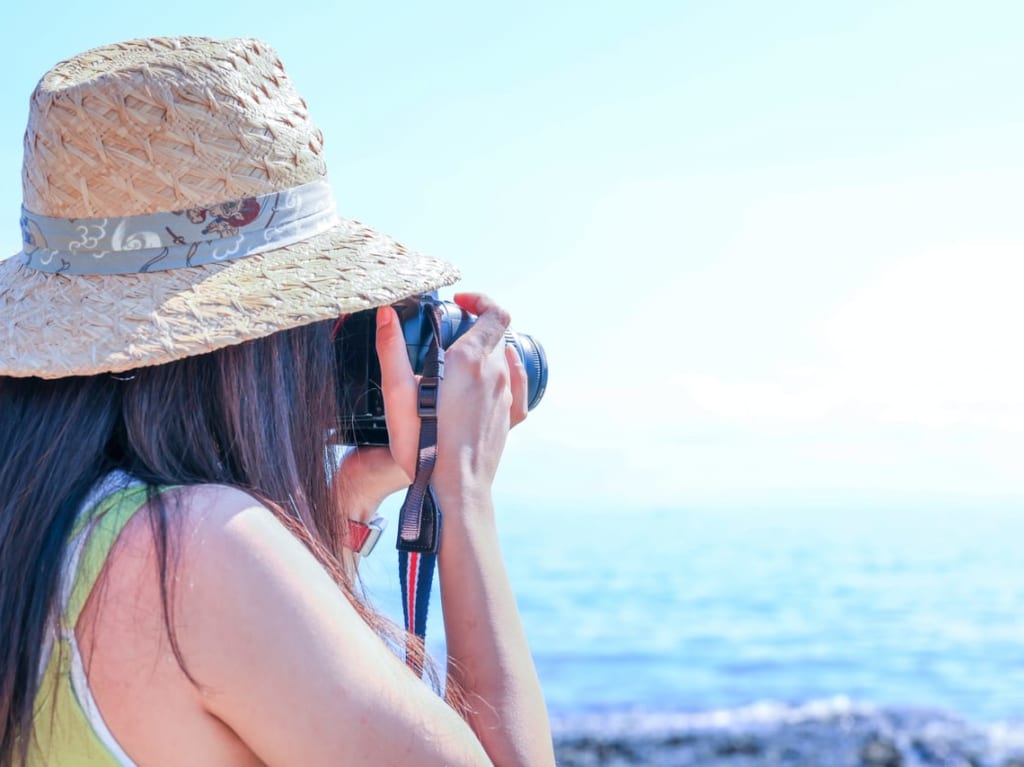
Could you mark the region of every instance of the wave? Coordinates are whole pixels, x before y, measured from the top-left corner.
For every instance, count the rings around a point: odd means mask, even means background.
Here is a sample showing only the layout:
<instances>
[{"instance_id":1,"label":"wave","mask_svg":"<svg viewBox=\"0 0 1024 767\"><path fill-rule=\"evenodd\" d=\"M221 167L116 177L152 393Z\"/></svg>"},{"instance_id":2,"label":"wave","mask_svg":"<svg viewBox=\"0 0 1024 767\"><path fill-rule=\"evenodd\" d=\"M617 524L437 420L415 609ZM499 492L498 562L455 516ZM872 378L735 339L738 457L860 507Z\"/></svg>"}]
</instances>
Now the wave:
<instances>
[{"instance_id":1,"label":"wave","mask_svg":"<svg viewBox=\"0 0 1024 767\"><path fill-rule=\"evenodd\" d=\"M1024 720L981 723L970 722L950 712L936 709L888 707L839 696L796 704L768 700L735 708L700 711L656 711L624 710L570 714L553 717L558 763L563 767L590 765L703 765L707 767L753 767L763 765L819 765L837 767L1024 767Z\"/></svg>"}]
</instances>

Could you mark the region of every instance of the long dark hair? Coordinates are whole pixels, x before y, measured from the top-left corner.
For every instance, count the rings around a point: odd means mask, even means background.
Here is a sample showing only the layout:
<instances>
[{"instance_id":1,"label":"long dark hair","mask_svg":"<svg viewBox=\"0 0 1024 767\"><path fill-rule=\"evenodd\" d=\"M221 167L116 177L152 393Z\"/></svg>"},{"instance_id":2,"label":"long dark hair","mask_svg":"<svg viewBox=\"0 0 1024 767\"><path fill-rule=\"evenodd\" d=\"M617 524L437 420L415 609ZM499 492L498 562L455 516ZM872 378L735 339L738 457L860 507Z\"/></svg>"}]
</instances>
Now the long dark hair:
<instances>
[{"instance_id":1,"label":"long dark hair","mask_svg":"<svg viewBox=\"0 0 1024 767\"><path fill-rule=\"evenodd\" d=\"M336 494L331 491L328 435L339 417L334 384L337 371L331 335L333 322L320 322L205 354L122 374L42 380L0 376L0 765L24 759L32 722L44 636L57 592L64 552L75 518L91 487L110 470L121 469L151 486L217 483L235 486L259 498L312 551L367 621L385 637L396 638L390 624L365 607L340 556L345 517ZM173 504L152 493L148 513L159 557L165 623L179 662L186 668L174 638L168 595L174 548Z\"/></svg>"}]
</instances>

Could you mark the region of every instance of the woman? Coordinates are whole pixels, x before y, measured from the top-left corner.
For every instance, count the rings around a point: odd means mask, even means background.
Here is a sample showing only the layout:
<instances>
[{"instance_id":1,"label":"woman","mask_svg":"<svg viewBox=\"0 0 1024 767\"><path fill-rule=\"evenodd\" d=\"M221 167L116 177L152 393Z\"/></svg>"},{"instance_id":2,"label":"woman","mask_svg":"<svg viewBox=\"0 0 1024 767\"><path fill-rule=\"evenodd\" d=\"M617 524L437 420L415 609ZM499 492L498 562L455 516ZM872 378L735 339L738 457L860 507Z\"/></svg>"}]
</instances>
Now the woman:
<instances>
[{"instance_id":1,"label":"woman","mask_svg":"<svg viewBox=\"0 0 1024 767\"><path fill-rule=\"evenodd\" d=\"M357 598L352 564L355 532L387 494L408 483L417 468L417 388L391 302L453 282L457 272L334 212L317 131L272 49L258 41L178 38L132 41L90 51L56 65L32 96L24 162L23 252L0 265L0 312L8 331L0 351L0 626L0 763L95 765L548 764L554 762L544 704L501 558L490 491L508 429L526 416L526 377L517 356L501 343L509 317L485 296L464 293L455 299L480 320L449 349L438 411L440 425L432 486L445 515L439 564L449 656L449 705L412 674L391 649L405 641ZM339 315L374 307L391 450L359 451L332 478L330 437L338 420L332 335Z\"/></svg>"}]
</instances>

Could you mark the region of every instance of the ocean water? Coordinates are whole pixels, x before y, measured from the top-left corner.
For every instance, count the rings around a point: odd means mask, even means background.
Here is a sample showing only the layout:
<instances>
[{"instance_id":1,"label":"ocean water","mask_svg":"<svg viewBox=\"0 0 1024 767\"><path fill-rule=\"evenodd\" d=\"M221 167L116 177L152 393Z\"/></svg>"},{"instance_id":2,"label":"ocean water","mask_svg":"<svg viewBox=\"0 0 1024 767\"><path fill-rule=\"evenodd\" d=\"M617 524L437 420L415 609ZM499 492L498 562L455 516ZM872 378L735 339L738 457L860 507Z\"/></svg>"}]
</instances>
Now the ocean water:
<instances>
[{"instance_id":1,"label":"ocean water","mask_svg":"<svg viewBox=\"0 0 1024 767\"><path fill-rule=\"evenodd\" d=\"M501 526L505 555L556 729L608 720L640 729L654 721L684 729L726 723L743 729L754 722L855 711L925 711L988 727L1021 728L1024 716L1024 509L988 508L938 510L876 507L868 509L701 509L568 512L539 508L502 508ZM399 616L391 539L388 533L365 568L370 593L385 610ZM430 646L443 653L439 600L434 596Z\"/></svg>"}]
</instances>

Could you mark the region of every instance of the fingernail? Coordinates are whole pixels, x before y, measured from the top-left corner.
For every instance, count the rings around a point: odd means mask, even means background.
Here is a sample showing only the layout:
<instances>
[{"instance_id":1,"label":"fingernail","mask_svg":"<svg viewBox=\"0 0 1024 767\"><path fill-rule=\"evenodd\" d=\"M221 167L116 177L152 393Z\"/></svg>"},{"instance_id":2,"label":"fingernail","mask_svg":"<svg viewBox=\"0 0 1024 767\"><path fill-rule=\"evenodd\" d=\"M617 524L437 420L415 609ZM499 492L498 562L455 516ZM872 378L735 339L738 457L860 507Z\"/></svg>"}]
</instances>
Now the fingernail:
<instances>
[{"instance_id":1,"label":"fingernail","mask_svg":"<svg viewBox=\"0 0 1024 767\"><path fill-rule=\"evenodd\" d=\"M376 324L378 329L384 328L390 324L393 316L389 307L378 307L376 317Z\"/></svg>"}]
</instances>

